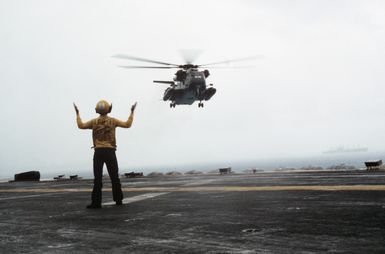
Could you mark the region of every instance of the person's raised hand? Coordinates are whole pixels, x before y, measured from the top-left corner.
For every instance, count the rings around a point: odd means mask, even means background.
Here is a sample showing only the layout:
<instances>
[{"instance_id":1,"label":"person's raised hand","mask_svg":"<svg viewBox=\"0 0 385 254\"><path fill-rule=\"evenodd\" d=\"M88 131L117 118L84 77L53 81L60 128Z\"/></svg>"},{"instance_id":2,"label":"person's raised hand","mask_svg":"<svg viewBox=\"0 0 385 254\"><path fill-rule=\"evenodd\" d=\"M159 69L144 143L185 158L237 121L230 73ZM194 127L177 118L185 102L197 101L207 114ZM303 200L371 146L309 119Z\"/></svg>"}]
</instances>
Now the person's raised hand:
<instances>
[{"instance_id":1,"label":"person's raised hand","mask_svg":"<svg viewBox=\"0 0 385 254\"><path fill-rule=\"evenodd\" d=\"M79 111L75 103L73 103L73 105L77 115L79 115Z\"/></svg>"},{"instance_id":2,"label":"person's raised hand","mask_svg":"<svg viewBox=\"0 0 385 254\"><path fill-rule=\"evenodd\" d=\"M132 105L131 109L131 113L133 113L134 112L137 105L137 102L134 102L136 103Z\"/></svg>"}]
</instances>

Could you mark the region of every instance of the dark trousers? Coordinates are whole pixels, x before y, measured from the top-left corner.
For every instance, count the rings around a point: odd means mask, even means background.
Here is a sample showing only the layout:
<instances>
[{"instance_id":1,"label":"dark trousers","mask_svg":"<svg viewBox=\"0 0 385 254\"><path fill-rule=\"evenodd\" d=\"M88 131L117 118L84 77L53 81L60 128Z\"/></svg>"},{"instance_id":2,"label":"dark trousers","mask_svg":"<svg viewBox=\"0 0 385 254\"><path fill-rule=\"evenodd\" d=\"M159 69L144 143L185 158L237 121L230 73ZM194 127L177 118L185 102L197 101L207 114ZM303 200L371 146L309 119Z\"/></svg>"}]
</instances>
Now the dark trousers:
<instances>
[{"instance_id":1,"label":"dark trousers","mask_svg":"<svg viewBox=\"0 0 385 254\"><path fill-rule=\"evenodd\" d=\"M93 162L94 180L94 185L92 193L92 203L96 205L100 205L102 198L102 188L103 166L105 162L111 181L112 185L113 199L115 201L120 201L123 199L123 195L120 181L118 171L118 165L116 156L115 149L111 148L96 148L94 154Z\"/></svg>"}]
</instances>

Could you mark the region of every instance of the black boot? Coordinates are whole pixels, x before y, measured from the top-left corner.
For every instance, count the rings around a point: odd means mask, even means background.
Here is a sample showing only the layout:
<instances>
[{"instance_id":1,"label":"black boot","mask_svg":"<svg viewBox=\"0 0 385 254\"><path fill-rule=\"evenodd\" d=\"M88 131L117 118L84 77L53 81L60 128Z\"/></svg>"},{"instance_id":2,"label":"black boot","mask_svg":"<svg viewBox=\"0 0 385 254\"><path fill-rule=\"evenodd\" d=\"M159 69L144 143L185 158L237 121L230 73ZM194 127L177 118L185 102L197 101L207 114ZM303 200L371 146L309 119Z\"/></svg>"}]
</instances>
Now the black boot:
<instances>
[{"instance_id":1,"label":"black boot","mask_svg":"<svg viewBox=\"0 0 385 254\"><path fill-rule=\"evenodd\" d=\"M116 201L116 206L122 206L123 205L122 200L118 200L120 201Z\"/></svg>"},{"instance_id":2,"label":"black boot","mask_svg":"<svg viewBox=\"0 0 385 254\"><path fill-rule=\"evenodd\" d=\"M100 203L99 205L91 203L91 204L86 207L88 209L97 209L101 208L101 207Z\"/></svg>"}]
</instances>

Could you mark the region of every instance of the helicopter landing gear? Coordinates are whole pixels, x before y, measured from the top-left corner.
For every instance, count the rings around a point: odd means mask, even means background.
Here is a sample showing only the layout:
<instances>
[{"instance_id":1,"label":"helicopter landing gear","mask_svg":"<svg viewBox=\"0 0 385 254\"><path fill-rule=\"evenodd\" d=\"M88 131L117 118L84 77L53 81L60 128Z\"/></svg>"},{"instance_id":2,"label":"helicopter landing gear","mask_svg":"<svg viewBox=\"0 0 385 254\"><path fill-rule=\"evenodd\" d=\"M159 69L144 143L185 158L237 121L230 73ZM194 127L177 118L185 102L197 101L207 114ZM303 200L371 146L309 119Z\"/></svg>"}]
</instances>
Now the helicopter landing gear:
<instances>
[{"instance_id":1,"label":"helicopter landing gear","mask_svg":"<svg viewBox=\"0 0 385 254\"><path fill-rule=\"evenodd\" d=\"M203 109L204 105L202 102L201 102L199 103L198 104L199 109L201 106Z\"/></svg>"},{"instance_id":2,"label":"helicopter landing gear","mask_svg":"<svg viewBox=\"0 0 385 254\"><path fill-rule=\"evenodd\" d=\"M174 103L170 103L170 108L175 108L176 104Z\"/></svg>"}]
</instances>

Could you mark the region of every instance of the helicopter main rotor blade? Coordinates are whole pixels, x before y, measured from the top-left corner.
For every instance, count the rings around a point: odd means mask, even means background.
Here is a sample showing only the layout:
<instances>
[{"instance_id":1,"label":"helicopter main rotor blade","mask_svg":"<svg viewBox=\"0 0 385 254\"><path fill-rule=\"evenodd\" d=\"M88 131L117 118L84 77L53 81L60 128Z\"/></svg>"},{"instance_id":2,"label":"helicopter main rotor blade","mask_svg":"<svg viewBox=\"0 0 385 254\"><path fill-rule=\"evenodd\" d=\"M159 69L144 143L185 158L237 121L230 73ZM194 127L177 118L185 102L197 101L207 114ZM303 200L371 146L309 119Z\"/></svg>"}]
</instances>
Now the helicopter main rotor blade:
<instances>
[{"instance_id":1,"label":"helicopter main rotor blade","mask_svg":"<svg viewBox=\"0 0 385 254\"><path fill-rule=\"evenodd\" d=\"M154 60L143 58L132 56L120 54L112 56L112 57L124 59L140 61L145 62L154 63L163 65L174 66L178 66L180 65L170 63L162 62Z\"/></svg>"},{"instance_id":2,"label":"helicopter main rotor blade","mask_svg":"<svg viewBox=\"0 0 385 254\"><path fill-rule=\"evenodd\" d=\"M256 55L258 56L253 56L249 57L239 58L227 60L216 62L205 64L201 64L197 66L202 67L212 65L222 64L226 64L234 62L246 61L256 59L262 59L265 57L262 55Z\"/></svg>"},{"instance_id":3,"label":"helicopter main rotor blade","mask_svg":"<svg viewBox=\"0 0 385 254\"><path fill-rule=\"evenodd\" d=\"M119 66L119 67L131 69L165 69L180 68L178 67L173 67L169 66L171 67L161 66Z\"/></svg>"},{"instance_id":4,"label":"helicopter main rotor blade","mask_svg":"<svg viewBox=\"0 0 385 254\"><path fill-rule=\"evenodd\" d=\"M249 65L245 66L210 66L210 69L240 69L248 68L252 68L256 67L252 65Z\"/></svg>"}]
</instances>

